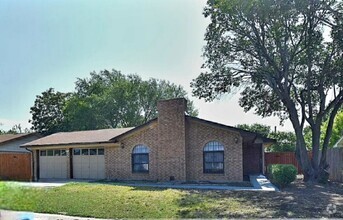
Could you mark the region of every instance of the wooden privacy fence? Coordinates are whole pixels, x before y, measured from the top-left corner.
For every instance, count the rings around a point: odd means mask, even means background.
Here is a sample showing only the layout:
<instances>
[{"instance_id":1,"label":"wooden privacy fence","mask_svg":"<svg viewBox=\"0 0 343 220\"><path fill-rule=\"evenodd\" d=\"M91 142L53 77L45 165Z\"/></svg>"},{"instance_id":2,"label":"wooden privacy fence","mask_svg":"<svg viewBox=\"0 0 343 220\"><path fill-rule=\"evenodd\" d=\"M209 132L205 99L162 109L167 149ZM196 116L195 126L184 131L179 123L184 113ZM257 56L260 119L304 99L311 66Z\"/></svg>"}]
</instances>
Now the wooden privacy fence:
<instances>
[{"instance_id":1,"label":"wooden privacy fence","mask_svg":"<svg viewBox=\"0 0 343 220\"><path fill-rule=\"evenodd\" d=\"M329 170L330 174L330 180L343 182L343 148L332 148L327 150L327 162L330 166ZM270 153L265 153L265 163L266 167L270 164L292 164L297 168L298 172L298 175L302 173L301 169L296 159L295 154L294 152L268 152ZM311 152L308 152L311 157Z\"/></svg>"},{"instance_id":2,"label":"wooden privacy fence","mask_svg":"<svg viewBox=\"0 0 343 220\"><path fill-rule=\"evenodd\" d=\"M329 170L330 174L330 175L329 179L333 181L338 181L343 182L343 148L333 148L327 150L327 161L330 166Z\"/></svg>"},{"instance_id":3,"label":"wooden privacy fence","mask_svg":"<svg viewBox=\"0 0 343 220\"><path fill-rule=\"evenodd\" d=\"M298 174L302 174L302 171L296 159L295 153L293 152L267 152L269 153L265 153L265 164L266 168L267 168L269 164L291 164L295 166L297 168ZM309 153L311 157L311 153L309 151Z\"/></svg>"},{"instance_id":4,"label":"wooden privacy fence","mask_svg":"<svg viewBox=\"0 0 343 220\"><path fill-rule=\"evenodd\" d=\"M7 180L21 180L30 181L31 179L31 154L29 153L0 153L0 179Z\"/></svg>"}]
</instances>

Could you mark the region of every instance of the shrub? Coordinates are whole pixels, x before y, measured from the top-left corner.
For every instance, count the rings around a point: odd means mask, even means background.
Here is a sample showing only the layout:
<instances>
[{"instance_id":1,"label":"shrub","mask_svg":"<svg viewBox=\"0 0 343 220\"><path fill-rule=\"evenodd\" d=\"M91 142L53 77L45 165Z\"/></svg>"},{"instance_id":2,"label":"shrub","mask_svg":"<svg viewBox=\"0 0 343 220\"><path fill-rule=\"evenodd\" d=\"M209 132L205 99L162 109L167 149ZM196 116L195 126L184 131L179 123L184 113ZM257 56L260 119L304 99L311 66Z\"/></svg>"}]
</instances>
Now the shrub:
<instances>
[{"instance_id":1,"label":"shrub","mask_svg":"<svg viewBox=\"0 0 343 220\"><path fill-rule=\"evenodd\" d=\"M294 165L288 164L272 164L268 166L268 175L270 179L272 182L273 183L280 187L284 187L288 185L296 179L297 171L296 167Z\"/></svg>"}]
</instances>

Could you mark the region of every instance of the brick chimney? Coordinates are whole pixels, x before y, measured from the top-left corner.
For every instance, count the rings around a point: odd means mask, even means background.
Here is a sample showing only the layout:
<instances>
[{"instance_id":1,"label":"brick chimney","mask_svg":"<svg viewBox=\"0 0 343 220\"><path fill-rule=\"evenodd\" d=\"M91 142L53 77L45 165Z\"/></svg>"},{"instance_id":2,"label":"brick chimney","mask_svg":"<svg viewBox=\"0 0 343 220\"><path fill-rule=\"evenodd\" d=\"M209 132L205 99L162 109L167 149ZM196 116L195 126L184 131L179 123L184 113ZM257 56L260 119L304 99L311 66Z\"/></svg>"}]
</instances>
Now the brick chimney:
<instances>
[{"instance_id":1,"label":"brick chimney","mask_svg":"<svg viewBox=\"0 0 343 220\"><path fill-rule=\"evenodd\" d=\"M182 181L186 181L186 136L185 113L187 107L187 103L186 99L182 98L177 98L175 99L165 100L159 101L157 106L158 110L158 139L159 143L158 154L159 168L158 166L159 177L164 181L175 180Z\"/></svg>"}]
</instances>

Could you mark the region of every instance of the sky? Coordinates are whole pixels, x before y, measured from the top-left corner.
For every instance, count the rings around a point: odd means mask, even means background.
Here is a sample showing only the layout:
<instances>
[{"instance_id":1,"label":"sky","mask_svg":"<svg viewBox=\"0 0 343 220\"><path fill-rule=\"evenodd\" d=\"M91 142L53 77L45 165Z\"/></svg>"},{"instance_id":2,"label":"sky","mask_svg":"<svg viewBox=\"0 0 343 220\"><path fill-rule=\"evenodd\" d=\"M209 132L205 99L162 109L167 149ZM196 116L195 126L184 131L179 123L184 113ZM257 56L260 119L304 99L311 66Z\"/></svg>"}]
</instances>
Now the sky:
<instances>
[{"instance_id":1,"label":"sky","mask_svg":"<svg viewBox=\"0 0 343 220\"><path fill-rule=\"evenodd\" d=\"M229 125L260 123L275 127L279 130L292 130L289 121L281 128L278 118L267 118L263 119L252 112L245 113L238 103L239 94L228 95L209 103L191 96L190 82L201 73L201 66L204 62L202 55L205 43L204 36L209 20L204 18L202 12L206 4L205 0L88 0L32 0L28 1L2 0L0 4L0 121L0 129L8 130L15 124L20 124L24 128L30 128L28 121L31 117L30 108L34 103L36 96L51 87L58 91L65 92L74 92L74 84L77 78L89 77L89 73L93 71L116 69L125 74L136 73L144 79L154 78L163 79L183 86L199 111L199 117L205 119Z\"/></svg>"}]
</instances>

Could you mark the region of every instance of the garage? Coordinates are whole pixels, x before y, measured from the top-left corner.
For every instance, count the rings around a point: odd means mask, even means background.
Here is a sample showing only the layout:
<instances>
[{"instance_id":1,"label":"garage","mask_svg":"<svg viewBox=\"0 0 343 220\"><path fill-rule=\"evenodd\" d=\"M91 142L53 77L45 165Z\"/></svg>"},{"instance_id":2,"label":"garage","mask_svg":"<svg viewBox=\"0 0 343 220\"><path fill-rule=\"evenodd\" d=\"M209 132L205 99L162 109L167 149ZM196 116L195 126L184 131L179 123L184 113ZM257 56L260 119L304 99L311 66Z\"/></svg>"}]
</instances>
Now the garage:
<instances>
[{"instance_id":1,"label":"garage","mask_svg":"<svg viewBox=\"0 0 343 220\"><path fill-rule=\"evenodd\" d=\"M77 148L73 149L73 178L78 179L104 179L105 177L105 167L104 148Z\"/></svg>"},{"instance_id":2,"label":"garage","mask_svg":"<svg viewBox=\"0 0 343 220\"><path fill-rule=\"evenodd\" d=\"M50 179L64 179L68 178L68 169L67 165L68 160L67 153L65 149L55 149L53 150L40 150L40 154L39 161L40 167L39 174L40 178L45 179L45 178Z\"/></svg>"}]
</instances>

